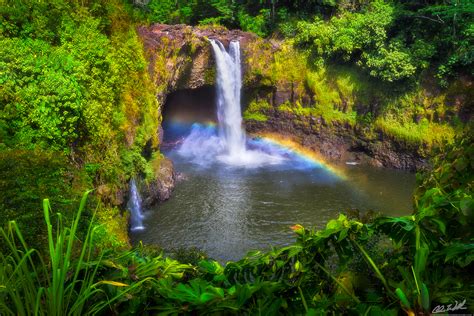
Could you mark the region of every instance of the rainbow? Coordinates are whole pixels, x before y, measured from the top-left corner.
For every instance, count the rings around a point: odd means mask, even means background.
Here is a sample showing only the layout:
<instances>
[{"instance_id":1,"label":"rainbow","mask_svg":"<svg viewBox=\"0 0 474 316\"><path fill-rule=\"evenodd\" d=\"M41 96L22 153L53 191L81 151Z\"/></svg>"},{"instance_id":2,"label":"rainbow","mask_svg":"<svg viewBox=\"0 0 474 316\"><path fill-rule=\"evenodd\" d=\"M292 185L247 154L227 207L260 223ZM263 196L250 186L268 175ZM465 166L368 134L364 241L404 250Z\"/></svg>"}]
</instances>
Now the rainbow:
<instances>
[{"instance_id":1,"label":"rainbow","mask_svg":"<svg viewBox=\"0 0 474 316\"><path fill-rule=\"evenodd\" d=\"M321 167L327 170L338 177L342 179L346 179L347 178L343 169L330 164L324 157L316 152L305 147L298 143L292 139L278 134L272 133L259 133L253 136L263 140L276 146L282 147L291 151L302 159L309 161L316 165Z\"/></svg>"},{"instance_id":2,"label":"rainbow","mask_svg":"<svg viewBox=\"0 0 474 316\"><path fill-rule=\"evenodd\" d=\"M337 167L330 163L320 154L301 145L290 137L286 137L282 135L274 133L256 133L258 134L251 135L255 140L263 142L275 147L288 151L299 158L325 170L329 172L340 179L348 179L342 167ZM212 121L205 121L207 122L193 123L205 128L210 128L214 129L217 128L217 124ZM192 124L174 119L170 122L174 126L186 126L191 127Z\"/></svg>"},{"instance_id":3,"label":"rainbow","mask_svg":"<svg viewBox=\"0 0 474 316\"><path fill-rule=\"evenodd\" d=\"M190 128L193 124L197 124L200 125L204 127L217 127L217 123L213 121L209 120L204 122L189 122L187 121L174 118L174 119L171 120L167 122L172 124L170 125L179 125L190 126Z\"/></svg>"}]
</instances>

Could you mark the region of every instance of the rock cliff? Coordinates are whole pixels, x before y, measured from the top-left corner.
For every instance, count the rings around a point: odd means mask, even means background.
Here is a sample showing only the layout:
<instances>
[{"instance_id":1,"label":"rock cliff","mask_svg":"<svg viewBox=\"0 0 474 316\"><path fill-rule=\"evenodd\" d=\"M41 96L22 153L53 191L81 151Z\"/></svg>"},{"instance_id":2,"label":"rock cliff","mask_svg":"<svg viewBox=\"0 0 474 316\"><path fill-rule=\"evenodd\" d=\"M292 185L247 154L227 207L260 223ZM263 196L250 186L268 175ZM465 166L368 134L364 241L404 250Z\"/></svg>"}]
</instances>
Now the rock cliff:
<instances>
[{"instance_id":1,"label":"rock cliff","mask_svg":"<svg viewBox=\"0 0 474 316\"><path fill-rule=\"evenodd\" d=\"M303 145L321 153L330 159L339 160L353 160L374 165L410 170L417 170L426 165L423 151L385 136L381 133L364 133L364 128L342 122L326 122L322 116L292 114L280 111L279 107L286 104L309 108L314 106L320 93L309 88L304 56L294 50L291 46L277 40L264 40L251 33L217 27L193 27L185 25L169 25L157 24L139 27L138 31L144 43L145 50L149 63L149 72L156 85L156 95L161 105L165 104L166 98L169 93L184 89L195 89L215 84L215 70L214 59L208 39L219 39L226 47L231 40L240 40L243 62L244 106L254 102L264 102L268 107L264 110L265 120L246 120L246 128L251 133L257 134L265 132L280 133L292 137ZM334 105L344 112L348 111L348 101L342 95L340 105Z\"/></svg>"},{"instance_id":2,"label":"rock cliff","mask_svg":"<svg viewBox=\"0 0 474 316\"><path fill-rule=\"evenodd\" d=\"M183 89L194 89L214 84L215 78L214 59L208 39L217 39L227 46L232 39L240 41L242 49L246 51L249 44L261 40L256 35L236 30L229 30L218 27L209 27L203 28L184 25L170 25L156 24L148 27L139 27L138 31L143 41L149 64L149 71L158 88L157 96L162 102L168 93Z\"/></svg>"}]
</instances>

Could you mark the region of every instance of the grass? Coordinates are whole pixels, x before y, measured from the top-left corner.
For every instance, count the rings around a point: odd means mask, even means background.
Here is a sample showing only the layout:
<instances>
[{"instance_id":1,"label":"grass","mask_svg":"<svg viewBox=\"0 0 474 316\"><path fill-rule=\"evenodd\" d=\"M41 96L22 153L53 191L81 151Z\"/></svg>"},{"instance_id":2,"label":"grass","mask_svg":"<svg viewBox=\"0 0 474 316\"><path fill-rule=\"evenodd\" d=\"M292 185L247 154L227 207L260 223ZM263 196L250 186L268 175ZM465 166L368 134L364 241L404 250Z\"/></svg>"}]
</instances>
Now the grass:
<instances>
[{"instance_id":1,"label":"grass","mask_svg":"<svg viewBox=\"0 0 474 316\"><path fill-rule=\"evenodd\" d=\"M317 104L312 107L303 107L298 103L292 105L288 103L284 103L278 107L278 110L291 113L302 116L308 116L321 117L329 124L336 123L334 122L348 123L353 127L356 123L356 119L357 115L355 111L345 113L330 106L326 106Z\"/></svg>"},{"instance_id":2,"label":"grass","mask_svg":"<svg viewBox=\"0 0 474 316\"><path fill-rule=\"evenodd\" d=\"M268 118L265 114L261 113L247 112L245 112L243 118L248 121L249 120L257 121L261 122L265 122L269 119Z\"/></svg>"}]
</instances>

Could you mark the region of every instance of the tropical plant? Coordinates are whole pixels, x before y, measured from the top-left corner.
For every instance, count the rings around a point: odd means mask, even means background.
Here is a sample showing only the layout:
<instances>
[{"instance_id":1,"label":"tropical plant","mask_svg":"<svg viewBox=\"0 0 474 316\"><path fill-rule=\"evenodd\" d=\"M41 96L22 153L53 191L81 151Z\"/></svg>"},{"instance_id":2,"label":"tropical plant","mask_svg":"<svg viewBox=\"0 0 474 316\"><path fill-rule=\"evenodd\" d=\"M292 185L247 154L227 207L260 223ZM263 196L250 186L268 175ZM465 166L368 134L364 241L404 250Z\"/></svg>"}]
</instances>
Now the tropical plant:
<instances>
[{"instance_id":1,"label":"tropical plant","mask_svg":"<svg viewBox=\"0 0 474 316\"><path fill-rule=\"evenodd\" d=\"M48 257L43 257L41 253L27 245L15 221L10 222L7 229L0 228L1 239L9 247L9 252L1 255L0 281L2 285L0 289L0 310L7 315L63 315L67 314L78 315L83 314L86 301L100 291L99 286L101 282L96 282L96 276L100 261L93 261L93 246L91 242L93 233L92 225L90 225L82 244L78 249L77 235L79 223L86 203L88 192L83 197L74 220L70 227L64 227L61 213L57 218L57 225L54 229L51 220L51 211L49 201L44 199L43 205L44 217L46 222L48 238ZM74 258L78 253L78 259Z\"/></svg>"}]
</instances>

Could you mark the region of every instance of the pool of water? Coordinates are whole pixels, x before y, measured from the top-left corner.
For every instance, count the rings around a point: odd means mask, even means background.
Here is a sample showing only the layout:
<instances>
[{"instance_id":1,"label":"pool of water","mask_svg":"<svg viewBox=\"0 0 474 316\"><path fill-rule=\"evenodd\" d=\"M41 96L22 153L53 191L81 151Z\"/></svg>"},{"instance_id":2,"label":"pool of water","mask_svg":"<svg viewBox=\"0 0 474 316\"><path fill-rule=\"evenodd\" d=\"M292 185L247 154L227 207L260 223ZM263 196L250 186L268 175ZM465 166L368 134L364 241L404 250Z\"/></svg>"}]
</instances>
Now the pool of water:
<instances>
[{"instance_id":1,"label":"pool of water","mask_svg":"<svg viewBox=\"0 0 474 316\"><path fill-rule=\"evenodd\" d=\"M164 154L174 162L176 171L181 173L184 179L178 183L170 200L144 212L144 230L131 233L134 243L140 240L147 244L155 244L164 248L197 247L205 251L211 257L220 261L237 260L251 250L289 244L296 239L289 226L298 224L308 227L323 228L329 219L337 217L339 213L351 209L357 209L361 211L376 210L388 215L405 215L411 212L412 201L411 197L415 182L415 175L405 172L357 165L337 164L327 164L307 157L293 150L264 139L248 140L247 147L258 148L271 154L277 152L282 161L248 167L229 165L201 152L196 156L184 154L178 137L168 137L169 145ZM168 126L164 134L187 134L189 130L177 132ZM200 126L201 130L209 128Z\"/></svg>"}]
</instances>

